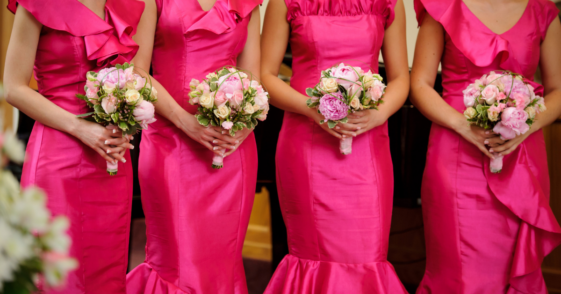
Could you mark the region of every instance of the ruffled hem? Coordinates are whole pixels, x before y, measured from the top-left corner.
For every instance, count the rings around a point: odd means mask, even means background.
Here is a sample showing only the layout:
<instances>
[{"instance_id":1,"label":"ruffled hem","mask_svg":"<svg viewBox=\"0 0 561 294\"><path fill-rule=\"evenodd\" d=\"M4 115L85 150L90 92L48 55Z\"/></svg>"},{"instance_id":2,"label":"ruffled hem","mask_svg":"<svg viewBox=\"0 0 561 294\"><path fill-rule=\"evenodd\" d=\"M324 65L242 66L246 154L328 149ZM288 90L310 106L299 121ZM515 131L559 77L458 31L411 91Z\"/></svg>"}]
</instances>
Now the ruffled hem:
<instances>
[{"instance_id":1,"label":"ruffled hem","mask_svg":"<svg viewBox=\"0 0 561 294\"><path fill-rule=\"evenodd\" d=\"M175 285L166 281L162 278L159 275L148 263L142 263L130 272L126 277L127 289L127 294L189 294L182 290Z\"/></svg>"},{"instance_id":2,"label":"ruffled hem","mask_svg":"<svg viewBox=\"0 0 561 294\"><path fill-rule=\"evenodd\" d=\"M388 28L393 22L395 17L394 10L397 0L378 0L336 1L304 0L285 0L288 10L287 15L287 19L289 22L300 16L346 16L369 15L374 14L386 19L385 28Z\"/></svg>"},{"instance_id":3,"label":"ruffled hem","mask_svg":"<svg viewBox=\"0 0 561 294\"><path fill-rule=\"evenodd\" d=\"M525 144L523 143L512 153L504 157L503 172L496 174L491 173L489 167L489 160L485 161L484 171L485 170L488 184L495 197L517 216L521 219L510 276L510 284L513 289L522 293L542 293L535 288L541 286L534 283L527 283L538 271L541 277L540 268L544 258L548 254L561 243L561 229L551 209L548 198L542 190L538 180L530 169L527 157Z\"/></svg>"},{"instance_id":4,"label":"ruffled hem","mask_svg":"<svg viewBox=\"0 0 561 294\"><path fill-rule=\"evenodd\" d=\"M106 0L106 21L102 19L81 3L77 1L69 1L51 0L10 0L8 6L9 11L15 13L18 4L26 8L41 24L52 29L67 32L75 36L84 38L88 60L96 60L98 66L128 62L133 58L138 50L138 46L131 37L136 33L136 29L144 8L144 2L136 0Z\"/></svg>"},{"instance_id":5,"label":"ruffled hem","mask_svg":"<svg viewBox=\"0 0 561 294\"><path fill-rule=\"evenodd\" d=\"M185 34L198 30L206 30L218 34L224 34L229 32L236 28L237 24L247 17L250 16L255 7L262 4L263 0L218 0L215 4L212 9L205 13L199 20L192 24L191 25L189 17L185 16L183 18ZM185 4L181 1L175 1L178 5L182 6ZM185 13L189 13L191 12L185 9Z\"/></svg>"},{"instance_id":6,"label":"ruffled hem","mask_svg":"<svg viewBox=\"0 0 561 294\"><path fill-rule=\"evenodd\" d=\"M401 283L392 265L388 262L375 262L359 264L349 264L301 259L289 254L283 260L279 265L272 278L264 294L292 294L297 293L320 294L350 293L359 294L365 294L376 293L380 294L389 293L393 294L408 293Z\"/></svg>"}]
</instances>

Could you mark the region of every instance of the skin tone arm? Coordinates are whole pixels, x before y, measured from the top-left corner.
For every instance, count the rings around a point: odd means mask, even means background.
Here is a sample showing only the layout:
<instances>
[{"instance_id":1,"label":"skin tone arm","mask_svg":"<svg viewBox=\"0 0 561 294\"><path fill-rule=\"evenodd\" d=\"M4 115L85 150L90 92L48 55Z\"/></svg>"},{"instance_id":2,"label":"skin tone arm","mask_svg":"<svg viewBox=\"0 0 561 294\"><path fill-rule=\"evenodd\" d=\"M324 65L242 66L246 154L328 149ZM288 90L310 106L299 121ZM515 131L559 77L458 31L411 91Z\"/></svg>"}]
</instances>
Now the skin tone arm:
<instances>
[{"instance_id":1,"label":"skin tone arm","mask_svg":"<svg viewBox=\"0 0 561 294\"><path fill-rule=\"evenodd\" d=\"M545 95L544 99L547 110L537 115L535 121L528 132L513 139L499 146L491 145L492 151L504 155L508 154L515 150L521 142L522 142L531 134L552 123L561 116L561 56L558 49L561 48L561 23L558 16L551 24L544 40L541 46L540 65L545 91Z\"/></svg>"},{"instance_id":2,"label":"skin tone arm","mask_svg":"<svg viewBox=\"0 0 561 294\"><path fill-rule=\"evenodd\" d=\"M123 156L127 148L134 148L120 131L113 132L98 124L81 119L53 103L29 87L42 25L24 7L19 6L16 13L13 30L7 52L4 79L6 94L6 100L11 104L37 121L47 126L67 133L79 139L85 144L96 151L106 160L114 163L118 160L126 162Z\"/></svg>"},{"instance_id":3,"label":"skin tone arm","mask_svg":"<svg viewBox=\"0 0 561 294\"><path fill-rule=\"evenodd\" d=\"M228 155L248 136L251 131L243 131L237 132L236 136L232 137L226 134L222 134L222 129L218 127L205 127L199 124L194 115L190 114L182 108L162 85L155 79L151 77L152 84L158 90L158 102L155 104L156 108L156 112L169 120L191 138L217 154L223 154L225 149L231 151L225 154ZM138 52L133 61L135 67L141 69L145 72L149 72L152 56L157 20L157 8L154 0L144 0L146 5L137 30L137 34L133 38L140 47ZM244 52L240 56L246 68L256 67L252 64L251 57L243 58ZM253 28L252 23L257 18L257 26L259 26L259 16L251 18L250 28ZM250 43L255 36L248 36L248 43Z\"/></svg>"},{"instance_id":4,"label":"skin tone arm","mask_svg":"<svg viewBox=\"0 0 561 294\"><path fill-rule=\"evenodd\" d=\"M380 110L371 110L361 111L349 116L349 122L345 124L338 124L339 128L331 129L325 124L319 124L323 129L340 140L345 136L356 136L384 123L388 117L400 108L407 97L409 82L405 33L405 15L403 3L399 0L395 9L395 20L386 32L382 49L388 75L388 88L384 99L385 103L380 106ZM308 97L295 90L278 78L278 73L289 38L290 26L286 19L287 7L283 0L270 0L268 7L262 37L262 67L261 72L263 81L271 95L271 103L284 110L310 117L317 123L323 119L322 115L317 113L317 110L308 108L305 103Z\"/></svg>"},{"instance_id":5,"label":"skin tone arm","mask_svg":"<svg viewBox=\"0 0 561 294\"><path fill-rule=\"evenodd\" d=\"M444 47L444 30L441 25L437 22L428 14L426 14L420 29L417 41L413 66L411 74L411 101L425 116L435 123L455 131L468 141L476 146L485 154L492 159L494 157L487 149L484 142L491 140L501 140L497 135L476 126L470 125L462 114L446 103L438 93L433 88L438 71L438 66L440 62Z\"/></svg>"}]
</instances>

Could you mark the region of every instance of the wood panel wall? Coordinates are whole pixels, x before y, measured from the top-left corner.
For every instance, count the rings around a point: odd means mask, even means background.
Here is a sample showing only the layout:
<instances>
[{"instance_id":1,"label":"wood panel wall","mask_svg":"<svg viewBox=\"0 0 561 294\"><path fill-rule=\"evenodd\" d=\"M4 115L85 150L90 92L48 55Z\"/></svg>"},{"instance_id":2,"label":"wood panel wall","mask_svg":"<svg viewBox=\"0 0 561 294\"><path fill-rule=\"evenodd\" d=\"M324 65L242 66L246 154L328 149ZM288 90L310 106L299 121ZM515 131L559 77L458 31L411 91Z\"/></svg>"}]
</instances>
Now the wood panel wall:
<instances>
[{"instance_id":1,"label":"wood panel wall","mask_svg":"<svg viewBox=\"0 0 561 294\"><path fill-rule=\"evenodd\" d=\"M14 15L5 8L8 4L8 0L0 0L0 22L1 26L0 31L0 80L4 81L3 80L5 58L8 45L10 37ZM3 94L1 94L0 99L0 126L3 126L4 130L12 128L13 112L12 106L7 103L3 98Z\"/></svg>"}]
</instances>

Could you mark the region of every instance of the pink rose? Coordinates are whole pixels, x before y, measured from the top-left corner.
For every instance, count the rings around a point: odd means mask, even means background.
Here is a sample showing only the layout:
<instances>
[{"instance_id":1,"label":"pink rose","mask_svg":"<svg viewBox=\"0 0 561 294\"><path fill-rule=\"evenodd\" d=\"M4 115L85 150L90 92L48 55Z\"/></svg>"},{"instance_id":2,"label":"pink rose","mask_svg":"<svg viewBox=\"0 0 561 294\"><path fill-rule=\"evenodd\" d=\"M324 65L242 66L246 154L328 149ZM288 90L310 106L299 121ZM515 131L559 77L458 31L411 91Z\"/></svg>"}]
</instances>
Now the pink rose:
<instances>
[{"instance_id":1,"label":"pink rose","mask_svg":"<svg viewBox=\"0 0 561 294\"><path fill-rule=\"evenodd\" d=\"M502 138L506 140L510 140L514 138L518 135L523 134L529 130L529 126L525 123L528 118L528 114L524 110L520 110L513 107L509 107L504 110L502 114L501 121L494 127L493 131L498 134L500 134Z\"/></svg>"},{"instance_id":2,"label":"pink rose","mask_svg":"<svg viewBox=\"0 0 561 294\"><path fill-rule=\"evenodd\" d=\"M97 99L99 98L97 93L98 91L98 89L96 88L88 88L86 92L86 96L89 100L92 103L96 104L98 103Z\"/></svg>"},{"instance_id":3,"label":"pink rose","mask_svg":"<svg viewBox=\"0 0 561 294\"><path fill-rule=\"evenodd\" d=\"M249 79L245 78L242 80L243 84L243 88L246 90L248 90L249 89L251 85L251 81Z\"/></svg>"},{"instance_id":4,"label":"pink rose","mask_svg":"<svg viewBox=\"0 0 561 294\"><path fill-rule=\"evenodd\" d=\"M352 85L349 89L349 97L356 97L356 98L360 97L360 95L362 91L362 83L360 82L356 82L356 83Z\"/></svg>"},{"instance_id":5,"label":"pink rose","mask_svg":"<svg viewBox=\"0 0 561 294\"><path fill-rule=\"evenodd\" d=\"M108 82L120 88L124 88L127 81L125 72L121 69L117 69L113 67L113 68L102 69L98 74L98 79L101 83L105 84Z\"/></svg>"},{"instance_id":6,"label":"pink rose","mask_svg":"<svg viewBox=\"0 0 561 294\"><path fill-rule=\"evenodd\" d=\"M513 92L511 96L512 96L511 98L515 100L515 102L516 108L521 109L525 109L527 105L531 102L529 97L521 93L515 93Z\"/></svg>"},{"instance_id":7,"label":"pink rose","mask_svg":"<svg viewBox=\"0 0 561 294\"><path fill-rule=\"evenodd\" d=\"M133 111L133 114L136 120L140 124L141 128L146 129L148 124L150 124L156 121L154 117L155 109L153 104L144 100L143 99L136 107Z\"/></svg>"},{"instance_id":8,"label":"pink rose","mask_svg":"<svg viewBox=\"0 0 561 294\"><path fill-rule=\"evenodd\" d=\"M244 95L243 97L243 93L241 90L237 90L229 97L230 107L231 107L235 109L239 109L243 101ZM227 99L228 98L228 94L226 94Z\"/></svg>"},{"instance_id":9,"label":"pink rose","mask_svg":"<svg viewBox=\"0 0 561 294\"><path fill-rule=\"evenodd\" d=\"M499 90L497 86L493 85L487 85L483 90L481 93L482 97L486 102L489 105L491 105L496 102L497 99L500 91Z\"/></svg>"},{"instance_id":10,"label":"pink rose","mask_svg":"<svg viewBox=\"0 0 561 294\"><path fill-rule=\"evenodd\" d=\"M463 91L464 97L464 103L466 107L472 107L475 105L475 101L481 94L480 90L475 84L471 84Z\"/></svg>"},{"instance_id":11,"label":"pink rose","mask_svg":"<svg viewBox=\"0 0 561 294\"><path fill-rule=\"evenodd\" d=\"M220 106L224 104L227 100L225 95L224 92L220 91L213 93L210 94L213 95L214 95L214 99L215 105Z\"/></svg>"},{"instance_id":12,"label":"pink rose","mask_svg":"<svg viewBox=\"0 0 561 294\"><path fill-rule=\"evenodd\" d=\"M507 97L505 93L503 92L501 92L498 94L497 101L501 101L505 99Z\"/></svg>"},{"instance_id":13,"label":"pink rose","mask_svg":"<svg viewBox=\"0 0 561 294\"><path fill-rule=\"evenodd\" d=\"M87 80L86 83L86 87L90 89L97 89L99 86L99 82L91 81L92 80Z\"/></svg>"},{"instance_id":14,"label":"pink rose","mask_svg":"<svg viewBox=\"0 0 561 294\"><path fill-rule=\"evenodd\" d=\"M254 98L255 102L255 105L259 106L260 109L264 109L267 108L268 110L268 93L266 92L264 92L259 94Z\"/></svg>"},{"instance_id":15,"label":"pink rose","mask_svg":"<svg viewBox=\"0 0 561 294\"><path fill-rule=\"evenodd\" d=\"M226 130L230 130L232 128L233 124L233 122L228 121L224 121L221 126Z\"/></svg>"},{"instance_id":16,"label":"pink rose","mask_svg":"<svg viewBox=\"0 0 561 294\"><path fill-rule=\"evenodd\" d=\"M107 114L111 114L115 112L116 111L116 107L117 99L113 94L109 94L108 96L102 99L101 105L103 109Z\"/></svg>"},{"instance_id":17,"label":"pink rose","mask_svg":"<svg viewBox=\"0 0 561 294\"><path fill-rule=\"evenodd\" d=\"M238 75L232 74L234 75L227 75L220 77L218 81L218 85L220 86L220 91L224 92L229 100L231 97L235 91L240 91L243 89L243 85Z\"/></svg>"},{"instance_id":18,"label":"pink rose","mask_svg":"<svg viewBox=\"0 0 561 294\"><path fill-rule=\"evenodd\" d=\"M386 87L381 81L377 80L375 80L371 88L369 90L368 88L367 96L375 102L381 99L384 93L384 90Z\"/></svg>"},{"instance_id":19,"label":"pink rose","mask_svg":"<svg viewBox=\"0 0 561 294\"><path fill-rule=\"evenodd\" d=\"M320 100L319 111L324 116L326 120L330 120L335 121L345 118L348 114L349 106L343 102L344 98L340 92L335 92L337 93L332 93L324 95Z\"/></svg>"},{"instance_id":20,"label":"pink rose","mask_svg":"<svg viewBox=\"0 0 561 294\"><path fill-rule=\"evenodd\" d=\"M135 90L140 91L146 84L146 79L141 77L142 76L136 76L136 83Z\"/></svg>"},{"instance_id":21,"label":"pink rose","mask_svg":"<svg viewBox=\"0 0 561 294\"><path fill-rule=\"evenodd\" d=\"M497 74L494 72L492 72L487 76L486 81L488 85L493 85L498 86L496 87L502 86L501 77L504 75L502 74Z\"/></svg>"},{"instance_id":22,"label":"pink rose","mask_svg":"<svg viewBox=\"0 0 561 294\"><path fill-rule=\"evenodd\" d=\"M488 118L492 121L498 121L499 116L501 112L505 109L506 105L504 104L499 104L498 106L492 105L488 110Z\"/></svg>"},{"instance_id":23,"label":"pink rose","mask_svg":"<svg viewBox=\"0 0 561 294\"><path fill-rule=\"evenodd\" d=\"M352 85L353 84L358 81L359 77L358 73L357 73L353 67L345 65L346 64L341 63L340 65L336 67L331 70L331 75L337 79L338 84L342 86L346 89L348 90Z\"/></svg>"}]
</instances>

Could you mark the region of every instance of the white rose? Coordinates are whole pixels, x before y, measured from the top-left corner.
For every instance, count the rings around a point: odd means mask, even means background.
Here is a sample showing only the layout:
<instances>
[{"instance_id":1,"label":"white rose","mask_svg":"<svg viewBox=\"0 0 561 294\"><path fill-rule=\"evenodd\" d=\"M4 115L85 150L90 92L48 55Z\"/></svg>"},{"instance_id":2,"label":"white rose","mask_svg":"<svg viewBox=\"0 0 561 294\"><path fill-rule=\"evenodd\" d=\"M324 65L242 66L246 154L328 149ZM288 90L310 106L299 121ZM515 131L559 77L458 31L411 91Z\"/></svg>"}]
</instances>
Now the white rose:
<instances>
[{"instance_id":1,"label":"white rose","mask_svg":"<svg viewBox=\"0 0 561 294\"><path fill-rule=\"evenodd\" d=\"M221 106L214 110L214 113L218 118L223 119L227 118L230 114L231 111L229 107L225 105L221 105Z\"/></svg>"},{"instance_id":2,"label":"white rose","mask_svg":"<svg viewBox=\"0 0 561 294\"><path fill-rule=\"evenodd\" d=\"M255 112L254 107L254 106L249 103L245 103L247 104L245 105L244 109L243 109L246 114L253 114Z\"/></svg>"},{"instance_id":3,"label":"white rose","mask_svg":"<svg viewBox=\"0 0 561 294\"><path fill-rule=\"evenodd\" d=\"M255 112L259 110L260 110L260 106L256 104L254 104L253 107L253 111Z\"/></svg>"},{"instance_id":4,"label":"white rose","mask_svg":"<svg viewBox=\"0 0 561 294\"><path fill-rule=\"evenodd\" d=\"M151 97L152 99L156 99L158 94L157 90L155 89L157 88L152 87L151 90Z\"/></svg>"},{"instance_id":5,"label":"white rose","mask_svg":"<svg viewBox=\"0 0 561 294\"><path fill-rule=\"evenodd\" d=\"M359 99L356 97L355 97L351 100L350 104L351 108L355 109L356 110L362 109L362 104L361 104Z\"/></svg>"},{"instance_id":6,"label":"white rose","mask_svg":"<svg viewBox=\"0 0 561 294\"><path fill-rule=\"evenodd\" d=\"M464 115L467 119L471 119L475 117L477 114L476 110L472 107L467 108L464 112Z\"/></svg>"},{"instance_id":7,"label":"white rose","mask_svg":"<svg viewBox=\"0 0 561 294\"><path fill-rule=\"evenodd\" d=\"M332 78L324 78L321 80L320 87L321 89L326 92L329 93L337 92L338 90L338 84L336 79Z\"/></svg>"},{"instance_id":8,"label":"white rose","mask_svg":"<svg viewBox=\"0 0 561 294\"><path fill-rule=\"evenodd\" d=\"M213 72L214 73L209 73L206 77L206 79L210 80L210 79L214 78L218 79L218 75L217 74Z\"/></svg>"},{"instance_id":9,"label":"white rose","mask_svg":"<svg viewBox=\"0 0 561 294\"><path fill-rule=\"evenodd\" d=\"M208 92L206 92L201 95L199 99L199 104L204 107L208 109L212 109L214 105L214 96L212 95Z\"/></svg>"},{"instance_id":10,"label":"white rose","mask_svg":"<svg viewBox=\"0 0 561 294\"><path fill-rule=\"evenodd\" d=\"M140 94L137 90L131 89L132 90L127 90L125 93L125 99L127 103L127 104L132 105L136 104L141 101L141 97L142 98Z\"/></svg>"},{"instance_id":11,"label":"white rose","mask_svg":"<svg viewBox=\"0 0 561 294\"><path fill-rule=\"evenodd\" d=\"M534 107L527 107L525 110L528 115L528 116L530 119L534 119L536 115L536 111Z\"/></svg>"},{"instance_id":12,"label":"white rose","mask_svg":"<svg viewBox=\"0 0 561 294\"><path fill-rule=\"evenodd\" d=\"M369 88L373 86L374 82L374 78L373 75L369 72L363 76L363 84L365 88Z\"/></svg>"}]
</instances>

